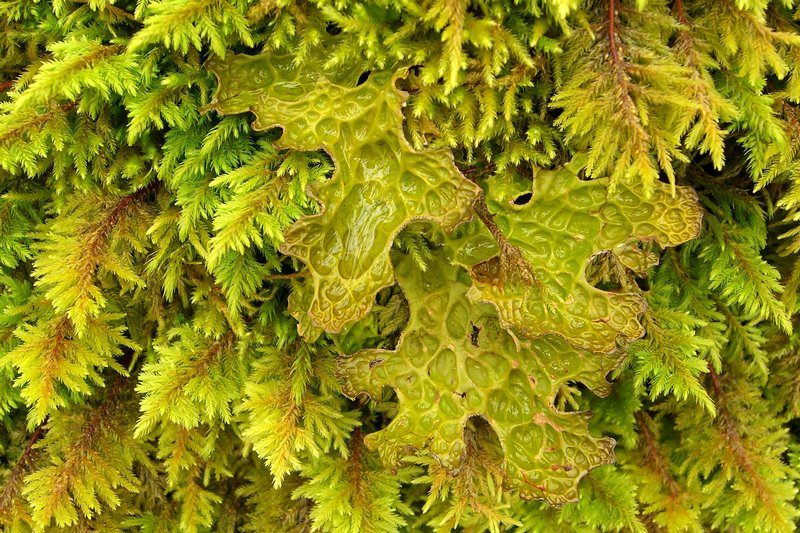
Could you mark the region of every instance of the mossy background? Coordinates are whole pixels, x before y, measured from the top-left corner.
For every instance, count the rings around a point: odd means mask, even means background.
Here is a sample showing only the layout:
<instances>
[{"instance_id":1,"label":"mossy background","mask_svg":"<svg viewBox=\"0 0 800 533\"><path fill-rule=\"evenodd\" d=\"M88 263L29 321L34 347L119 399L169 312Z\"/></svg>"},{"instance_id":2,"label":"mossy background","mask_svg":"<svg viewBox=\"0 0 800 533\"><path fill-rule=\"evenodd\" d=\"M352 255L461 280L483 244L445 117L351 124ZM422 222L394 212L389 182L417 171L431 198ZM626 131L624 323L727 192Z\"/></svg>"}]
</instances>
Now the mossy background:
<instances>
[{"instance_id":1,"label":"mossy background","mask_svg":"<svg viewBox=\"0 0 800 533\"><path fill-rule=\"evenodd\" d=\"M0 527L5 531L323 531L327 532L508 531L792 531L800 513L800 338L794 330L798 314L800 206L800 11L792 0L628 1L529 0L315 1L262 0L66 1L4 0L0 2L0 454ZM566 168L612 195L629 189L645 204L660 194L682 199L687 228L703 214L697 238L673 242L635 233L622 245L593 255L582 273L593 288L646 302L640 339L629 327L615 339L608 386L569 378L545 402L554 413L589 411L591 439L616 439L616 462L593 468L577 487L580 501L559 507L521 497L501 439L484 418L468 418L457 468L444 467L426 445L404 450L404 462L392 470L371 443L403 409L401 394L387 390L350 400L344 364L369 350L395 351L415 305L392 277L366 293L367 305L335 329L311 317L308 263L284 242L323 208L308 191L328 186L337 168L331 150L281 144L293 132L254 128L247 109L220 113L216 67L240 53L291 56L290 68L340 73L358 66L355 85L402 69L396 88L408 93L400 132L414 151L448 153L475 200L463 201L451 224L436 216L403 224L385 238L388 257L421 271L455 267L482 297L501 285L527 302L549 265L534 262L514 232L526 204L537 205L536 186ZM511 333L534 342L543 332L516 324ZM555 315L577 309L553 300ZM554 330L572 349L577 336Z\"/></svg>"}]
</instances>

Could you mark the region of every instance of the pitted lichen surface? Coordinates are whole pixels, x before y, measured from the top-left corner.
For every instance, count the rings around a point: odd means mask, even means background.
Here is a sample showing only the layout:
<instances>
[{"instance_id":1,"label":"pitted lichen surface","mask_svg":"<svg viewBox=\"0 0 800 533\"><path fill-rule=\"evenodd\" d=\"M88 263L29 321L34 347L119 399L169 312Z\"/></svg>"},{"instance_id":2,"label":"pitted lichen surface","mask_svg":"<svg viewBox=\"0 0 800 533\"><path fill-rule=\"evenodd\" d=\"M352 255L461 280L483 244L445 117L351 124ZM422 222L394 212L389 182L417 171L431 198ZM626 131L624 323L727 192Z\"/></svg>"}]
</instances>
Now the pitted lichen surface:
<instances>
[{"instance_id":1,"label":"pitted lichen surface","mask_svg":"<svg viewBox=\"0 0 800 533\"><path fill-rule=\"evenodd\" d=\"M309 277L292 302L294 315L305 325L307 316L312 324L330 332L337 332L367 314L378 290L394 282L388 251L398 232L411 221L421 219L434 220L447 231L470 218L470 207L479 189L460 174L449 151L438 150L414 151L403 136L401 108L406 95L395 87L395 80L403 74L403 70L374 72L362 83L357 84L365 69L355 64L337 71L323 70L324 57L307 60L302 66L295 65L291 55L264 53L256 56L235 55L212 63L210 67L217 75L219 86L213 106L219 113L228 114L251 111L257 116L253 127L258 130L280 126L284 130L278 146L300 150L326 149L336 165L335 176L311 192L321 205L320 214L303 218L287 230L281 251L302 260L308 267Z\"/></svg>"},{"instance_id":2,"label":"pitted lichen surface","mask_svg":"<svg viewBox=\"0 0 800 533\"><path fill-rule=\"evenodd\" d=\"M297 66L290 55L264 54L257 56L234 56L210 65L220 83L213 107L223 114L253 111L256 129L283 127L280 147L302 150L326 149L337 168L333 178L312 191L322 210L287 229L281 251L302 260L308 268L308 279L291 295L290 306L304 332L316 327L335 333L366 315L378 290L398 280L410 305L410 318L396 351L365 350L339 361L346 395L353 397L365 392L376 399L386 385L398 392L398 414L387 427L366 437L365 443L393 465L410 449L428 450L445 466L457 471L465 450L464 429L469 417L482 416L496 432L505 452L507 471L522 495L560 504L577 499L577 482L593 467L613 460L613 439L592 437L587 428L588 414L559 412L554 405L557 393L566 382L581 382L600 395L609 392L605 376L625 355L618 345L643 334L639 318L644 306L640 295L602 291L588 283L584 271L593 255L610 249L641 274L655 260L636 247L636 242L651 240L670 247L695 237L701 224L697 198L690 189L657 187L649 199L622 185L610 191L605 180L581 181L577 161L558 171L542 171L536 176L530 201L518 206L507 193L492 194L493 180L489 180L488 201L496 227L490 231L470 215L479 189L459 173L449 152L440 150L414 151L403 138L401 109L405 96L394 85L402 71L371 73L367 79L357 63L336 71L325 71L321 57ZM440 250L423 274L408 257L400 256L395 270L390 260L390 248L399 231L411 221L432 220L454 235L443 242L451 257ZM500 243L518 252L530 269L527 283L498 271Z\"/></svg>"},{"instance_id":3,"label":"pitted lichen surface","mask_svg":"<svg viewBox=\"0 0 800 533\"><path fill-rule=\"evenodd\" d=\"M611 190L606 180L581 181L577 174L579 166L575 163L557 171L542 171L534 178L532 196L528 202L520 206L513 203L513 198L502 197L491 204L495 221L510 245L517 248L528 262L534 278L534 283L504 282L499 279L497 255L499 251L491 234L477 221L461 229L448 246L452 249L456 263L471 268L475 281L468 295L475 300L487 302L497 306L502 324L531 339L551 332L561 335L577 348L609 353L615 350L618 342L636 338L644 333L638 317L644 309L643 299L635 294L613 293L593 287L586 279L585 270L590 257L607 250L619 253L624 263L641 269L646 268L648 257L634 256L632 246L624 246L634 241L655 241L662 246L675 246L696 237L700 229L702 214L696 194L690 187L678 187L674 195L666 184L657 184L650 199L624 184Z\"/></svg>"},{"instance_id":4,"label":"pitted lichen surface","mask_svg":"<svg viewBox=\"0 0 800 533\"><path fill-rule=\"evenodd\" d=\"M441 256L422 273L408 257L401 256L396 267L396 277L410 304L410 320L395 351L369 349L341 359L339 372L345 381L345 393L352 398L363 392L377 399L385 385L395 389L399 402L398 413L387 427L364 438L368 447L377 450L388 464L396 464L409 448L428 449L445 466L457 471L465 448L464 428L469 417L480 416L490 423L504 448L508 475L524 497L543 498L556 505L577 500L577 482L592 468L613 460L613 439L591 437L587 428L588 413L561 413L553 406L558 389L569 381L580 381L600 395L610 391L604 376L619 364L622 355L594 354L574 349L559 335L545 335L533 340L516 339L502 327L492 306L471 301L466 295L470 283L468 274Z\"/></svg>"}]
</instances>

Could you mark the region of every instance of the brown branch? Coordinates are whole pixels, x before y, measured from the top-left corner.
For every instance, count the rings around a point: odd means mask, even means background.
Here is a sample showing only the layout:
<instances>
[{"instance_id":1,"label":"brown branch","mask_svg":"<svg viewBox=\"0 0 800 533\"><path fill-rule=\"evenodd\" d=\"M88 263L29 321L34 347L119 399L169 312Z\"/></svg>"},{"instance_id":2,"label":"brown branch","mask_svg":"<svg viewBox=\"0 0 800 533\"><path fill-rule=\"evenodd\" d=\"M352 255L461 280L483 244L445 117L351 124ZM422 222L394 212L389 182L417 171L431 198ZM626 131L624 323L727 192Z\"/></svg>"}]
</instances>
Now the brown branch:
<instances>
[{"instance_id":1,"label":"brown branch","mask_svg":"<svg viewBox=\"0 0 800 533\"><path fill-rule=\"evenodd\" d=\"M364 491L364 468L362 454L362 450L364 445L362 432L360 428L355 428L352 437L350 448L351 454L347 466L347 472L354 489L353 493L354 501L354 507L365 508L368 504Z\"/></svg>"},{"instance_id":2,"label":"brown branch","mask_svg":"<svg viewBox=\"0 0 800 533\"><path fill-rule=\"evenodd\" d=\"M620 56L617 48L616 37L616 0L609 0L608 32L609 34L610 48L610 52L612 60L615 65L619 65L620 61Z\"/></svg>"},{"instance_id":3,"label":"brown branch","mask_svg":"<svg viewBox=\"0 0 800 533\"><path fill-rule=\"evenodd\" d=\"M64 455L64 461L58 465L58 481L54 486L50 499L63 497L66 491L70 490L73 485L71 479L82 467L82 463L88 460L88 455L96 445L102 429L120 421L115 412L120 409L123 398L123 392L127 392L135 385L135 380L126 380L118 374L108 389L108 393L101 403L94 408L75 432L80 434L74 440L66 449ZM114 430L117 434L120 430Z\"/></svg>"},{"instance_id":4,"label":"brown branch","mask_svg":"<svg viewBox=\"0 0 800 533\"><path fill-rule=\"evenodd\" d=\"M13 137L18 137L27 132L30 128L39 126L49 120L55 113L59 109L64 112L68 112L78 105L77 101L73 101L51 107L50 111L34 117L26 122L21 122L17 121L17 127L0 136L0 145ZM102 47L101 49L77 62L73 67L75 69L80 69L91 64L96 61L104 59L108 56L123 52L126 48L122 45L111 45ZM9 83L13 84L15 82L4 82Z\"/></svg>"},{"instance_id":5,"label":"brown branch","mask_svg":"<svg viewBox=\"0 0 800 533\"><path fill-rule=\"evenodd\" d=\"M3 510L7 509L10 504L14 494L23 477L28 470L35 462L38 452L34 449L34 445L41 439L44 434L46 425L48 421L46 418L42 423L37 426L28 443L18 459L4 487L3 491L0 495L0 515L3 515Z\"/></svg>"},{"instance_id":6,"label":"brown branch","mask_svg":"<svg viewBox=\"0 0 800 533\"><path fill-rule=\"evenodd\" d=\"M233 346L236 339L236 334L232 331L228 331L224 336L214 342L198 361L196 368L201 374L206 374L212 362L213 362L218 358L220 354L231 349ZM188 376L190 379L196 376Z\"/></svg>"},{"instance_id":7,"label":"brown branch","mask_svg":"<svg viewBox=\"0 0 800 533\"><path fill-rule=\"evenodd\" d=\"M670 472L666 461L659 448L656 437L651 428L652 419L647 414L642 411L635 412L635 418L645 445L645 455L655 471L659 474L664 484L668 490L671 498L675 499L679 499L682 491Z\"/></svg>"},{"instance_id":8,"label":"brown branch","mask_svg":"<svg viewBox=\"0 0 800 533\"><path fill-rule=\"evenodd\" d=\"M510 243L494 219L494 215L489 210L484 196L481 192L473 203L473 211L484 224L495 239L500 249L499 260L499 269L497 281L501 287L507 279L519 279L528 285L535 285L538 289L542 287L530 264L517 247ZM483 266L495 266L491 259L486 262L478 264L475 268Z\"/></svg>"},{"instance_id":9,"label":"brown branch","mask_svg":"<svg viewBox=\"0 0 800 533\"><path fill-rule=\"evenodd\" d=\"M681 24L688 26L690 23L686 15L684 7L683 0L675 0L675 11L678 19Z\"/></svg>"},{"instance_id":10,"label":"brown branch","mask_svg":"<svg viewBox=\"0 0 800 533\"><path fill-rule=\"evenodd\" d=\"M480 192L472 204L473 210L492 235L500 249L499 257L494 257L473 267L472 274L478 279L483 279L491 283L495 283L502 287L507 279L518 279L528 286L533 285L542 292L544 287L534 273L531 264L517 247L510 243L505 235L497 224L487 205L484 194ZM479 168L459 169L467 179L477 184ZM487 173L494 170L494 165L490 164L482 171Z\"/></svg>"},{"instance_id":11,"label":"brown branch","mask_svg":"<svg viewBox=\"0 0 800 533\"><path fill-rule=\"evenodd\" d=\"M54 107L49 111L36 116L27 121L17 122L16 127L8 131L0 136L0 145L4 144L11 139L18 138L32 129L38 128L47 122L59 111L66 113L77 107L77 102L70 102Z\"/></svg>"},{"instance_id":12,"label":"brown branch","mask_svg":"<svg viewBox=\"0 0 800 533\"><path fill-rule=\"evenodd\" d=\"M639 143L640 149L643 143L649 143L650 136L643 125L632 95L630 79L627 68L627 63L622 52L618 33L617 20L618 7L616 0L609 0L608 27L609 49L613 73L616 79L616 83L619 87L622 111L627 117L631 127L639 133L631 132L634 137L642 137Z\"/></svg>"},{"instance_id":13,"label":"brown branch","mask_svg":"<svg viewBox=\"0 0 800 533\"><path fill-rule=\"evenodd\" d=\"M119 17L139 24L143 24L141 21L137 20L134 14L130 13L123 9L110 4L107 4L104 8L114 15Z\"/></svg>"},{"instance_id":14,"label":"brown branch","mask_svg":"<svg viewBox=\"0 0 800 533\"><path fill-rule=\"evenodd\" d=\"M721 381L712 364L709 363L708 368L711 385L717 408L717 416L726 441L739 469L747 473L761 501L774 512L778 512L766 486L762 478L752 463L745 444L740 435L737 427L737 423L727 408L725 403L726 395L722 388Z\"/></svg>"},{"instance_id":15,"label":"brown branch","mask_svg":"<svg viewBox=\"0 0 800 533\"><path fill-rule=\"evenodd\" d=\"M98 225L95 231L98 237L106 238L110 232L117 224L124 213L131 205L135 205L141 203L145 197L160 186L160 181L153 181L148 185L125 196L118 202Z\"/></svg>"},{"instance_id":16,"label":"brown branch","mask_svg":"<svg viewBox=\"0 0 800 533\"><path fill-rule=\"evenodd\" d=\"M200 288L201 285L208 285L208 299L217 305L228 323L237 335L241 336L243 333L237 326L237 322L232 315L222 288L211 279L206 279L200 276L189 268L184 271L189 282L193 284L195 288ZM211 276L204 267L203 272L207 275ZM244 320L243 324L247 324L250 320Z\"/></svg>"},{"instance_id":17,"label":"brown branch","mask_svg":"<svg viewBox=\"0 0 800 533\"><path fill-rule=\"evenodd\" d=\"M112 231L129 208L142 202L147 195L160 186L160 182L154 181L148 185L120 199L102 220L95 224L83 249L82 258L79 268L82 274L79 284L84 287L94 275L101 260L101 256L107 246Z\"/></svg>"},{"instance_id":18,"label":"brown branch","mask_svg":"<svg viewBox=\"0 0 800 533\"><path fill-rule=\"evenodd\" d=\"M200 375L206 375L210 366L219 358L222 353L231 349L234 345L236 338L235 332L231 330L220 338L216 340L198 357L190 362L191 367L184 367L187 371L169 385L170 391L170 397L176 396L182 393L185 386L190 380Z\"/></svg>"}]
</instances>

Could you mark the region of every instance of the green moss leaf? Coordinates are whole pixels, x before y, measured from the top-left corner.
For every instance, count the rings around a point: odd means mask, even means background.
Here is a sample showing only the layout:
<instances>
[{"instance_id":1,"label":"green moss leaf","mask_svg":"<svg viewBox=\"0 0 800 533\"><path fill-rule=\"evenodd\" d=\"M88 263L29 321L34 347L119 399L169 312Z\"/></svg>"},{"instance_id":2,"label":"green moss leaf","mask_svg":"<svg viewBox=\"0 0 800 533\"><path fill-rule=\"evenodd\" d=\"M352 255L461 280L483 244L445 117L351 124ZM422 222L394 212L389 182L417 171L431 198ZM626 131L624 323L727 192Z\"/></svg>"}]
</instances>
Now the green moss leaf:
<instances>
[{"instance_id":1,"label":"green moss leaf","mask_svg":"<svg viewBox=\"0 0 800 533\"><path fill-rule=\"evenodd\" d=\"M377 400L384 386L395 388L399 401L398 413L387 427L364 438L367 446L378 451L388 464L396 464L408 448L428 449L442 465L456 472L466 451L464 428L469 418L477 415L487 420L498 436L506 456L506 470L523 496L546 499L555 505L577 500L577 482L593 467L613 461L613 439L591 437L587 427L588 414L559 412L553 402L562 384L579 381L601 395L610 391L604 376L619 364L620 357L574 350L560 335L546 335L531 341L517 339L502 327L494 308L468 299L469 278L466 272L450 265L441 252L423 274L408 256L400 256L395 273L411 307L410 319L396 350L367 349L340 360L340 373L345 380L344 393L353 398L362 392Z\"/></svg>"},{"instance_id":2,"label":"green moss leaf","mask_svg":"<svg viewBox=\"0 0 800 533\"><path fill-rule=\"evenodd\" d=\"M415 151L403 136L401 108L407 96L394 86L405 70L371 72L357 64L325 72L323 57L315 57L296 67L292 56L267 53L255 56L236 55L209 65L220 81L213 108L224 114L252 111L257 116L253 126L258 130L280 126L285 130L277 146L299 150L325 149L337 166L333 178L311 191L321 205L321 213L303 218L287 230L280 250L303 261L308 267L308 280L292 295L293 314L304 324L308 323L333 333L363 317L371 308L376 292L394 281L389 251L396 234L412 220L433 220L449 231L471 216L470 208L478 189L459 173L448 150Z\"/></svg>"}]
</instances>

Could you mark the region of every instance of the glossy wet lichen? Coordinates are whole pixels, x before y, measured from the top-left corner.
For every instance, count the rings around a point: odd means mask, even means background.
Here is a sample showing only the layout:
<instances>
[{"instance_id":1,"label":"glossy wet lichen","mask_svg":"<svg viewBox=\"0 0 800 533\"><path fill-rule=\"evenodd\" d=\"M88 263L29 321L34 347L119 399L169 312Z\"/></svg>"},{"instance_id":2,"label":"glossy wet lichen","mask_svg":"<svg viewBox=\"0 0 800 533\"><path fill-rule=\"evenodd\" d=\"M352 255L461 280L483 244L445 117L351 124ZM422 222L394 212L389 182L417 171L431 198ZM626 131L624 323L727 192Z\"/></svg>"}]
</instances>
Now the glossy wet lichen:
<instances>
[{"instance_id":1,"label":"glossy wet lichen","mask_svg":"<svg viewBox=\"0 0 800 533\"><path fill-rule=\"evenodd\" d=\"M494 220L508 243L519 251L528 264L533 276L533 282L501 282L495 274L499 250L493 237L479 221L471 222L448 246L453 249L457 263L473 270L474 283L468 294L473 300L488 302L497 307L502 323L522 335L532 338L556 332L578 348L609 353L615 351L618 343L640 337L644 332L638 316L644 311L644 300L638 294L609 292L593 286L586 280L585 269L590 259L602 251L618 252L626 264L641 269L629 243L636 241L654 241L662 247L675 246L696 237L699 232L702 215L695 192L689 187L678 187L673 193L668 185L657 183L650 197L645 197L628 185L619 185L612 190L606 180L579 180L580 162L576 161L566 167L555 171L542 170L533 181L531 198L523 205L517 205L508 197L497 198L491 204Z\"/></svg>"},{"instance_id":2,"label":"glossy wet lichen","mask_svg":"<svg viewBox=\"0 0 800 533\"><path fill-rule=\"evenodd\" d=\"M395 274L410 304L410 319L396 350L365 350L340 360L340 374L345 382L344 392L352 398L363 392L377 399L386 385L396 390L399 405L397 414L387 427L366 437L366 446L379 452L389 466L396 464L409 449L428 449L444 467L457 471L465 451L464 428L470 416L484 417L496 433L504 450L508 475L523 497L543 498L556 505L577 499L577 483L591 468L612 461L614 439L592 437L587 429L588 413L562 413L553 406L557 392L565 383L578 380L600 395L610 391L604 376L619 364L622 354L612 356L576 350L558 335L546 335L533 340L516 339L501 326L494 307L471 301L467 296L470 284L468 273L452 265L440 254L427 271L422 272L408 256L399 256Z\"/></svg>"},{"instance_id":3,"label":"glossy wet lichen","mask_svg":"<svg viewBox=\"0 0 800 533\"><path fill-rule=\"evenodd\" d=\"M586 277L587 264L602 251L617 254L621 263L643 276L658 258L635 243L654 240L659 246L673 246L695 237L700 227L701 212L692 190L658 185L648 198L622 184L612 190L606 180L579 180L580 157L562 169L540 171L526 190L497 189L498 175L488 180L484 205L477 186L460 175L449 150L414 151L403 138L401 109L406 95L394 86L403 69L372 72L366 79L361 64L325 71L322 54L299 65L288 54L229 57L210 64L220 83L212 108L223 114L254 112L256 129L284 128L278 147L300 150L326 150L337 168L333 177L311 191L320 204L319 214L304 217L287 230L281 251L303 261L308 276L290 295L290 308L305 333L317 328L335 334L367 315L378 291L397 280L409 301L410 319L396 350L365 350L339 360L345 395L379 397L384 386L395 389L399 402L398 413L386 427L365 437L365 443L393 466L410 450L427 450L445 467L457 471L465 453L464 429L470 417L482 417L493 428L503 448L507 475L522 495L560 504L577 499L577 483L590 469L613 460L613 439L589 435L587 413L564 413L555 408L555 398L565 383L578 381L602 396L610 390L605 376L625 358L624 345L643 334L639 317L645 306L639 294L610 292L593 286ZM425 273L407 256L398 255L395 269L389 251L398 232L414 220L433 220L445 231ZM509 276L503 269L523 268L527 275ZM510 192L525 194L516 203Z\"/></svg>"},{"instance_id":4,"label":"glossy wet lichen","mask_svg":"<svg viewBox=\"0 0 800 533\"><path fill-rule=\"evenodd\" d=\"M365 68L355 65L333 71L323 69L324 57L311 58L298 67L290 55L265 53L256 56L234 55L209 65L220 81L212 108L224 114L252 111L256 117L253 127L258 130L279 126L284 129L278 146L300 150L325 149L336 165L334 177L311 192L320 204L320 214L303 218L288 229L280 252L299 258L308 267L308 278L289 302L296 318L333 333L363 317L371 308L376 291L394 282L389 250L398 232L410 222L423 219L435 221L448 231L471 217L470 207L479 189L459 173L448 150L414 151L403 136L401 111L406 95L394 86L404 69L371 73L364 83L358 83Z\"/></svg>"}]
</instances>

